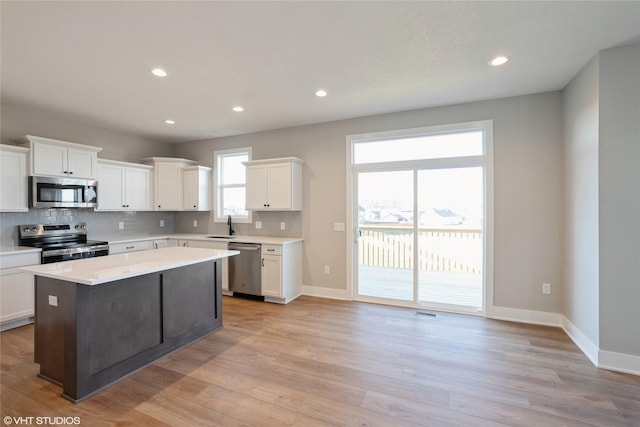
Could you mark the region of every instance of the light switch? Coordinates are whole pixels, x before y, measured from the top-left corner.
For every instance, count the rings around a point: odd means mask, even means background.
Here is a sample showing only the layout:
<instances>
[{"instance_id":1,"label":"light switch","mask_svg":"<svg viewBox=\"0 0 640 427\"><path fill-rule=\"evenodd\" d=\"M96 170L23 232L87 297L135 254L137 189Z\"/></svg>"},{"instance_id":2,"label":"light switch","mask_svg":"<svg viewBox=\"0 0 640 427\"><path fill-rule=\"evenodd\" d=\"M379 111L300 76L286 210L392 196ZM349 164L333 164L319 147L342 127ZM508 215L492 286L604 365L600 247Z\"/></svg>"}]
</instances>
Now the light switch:
<instances>
[{"instance_id":1,"label":"light switch","mask_svg":"<svg viewBox=\"0 0 640 427\"><path fill-rule=\"evenodd\" d=\"M256 221L255 226L256 229L262 229L262 221Z\"/></svg>"},{"instance_id":2,"label":"light switch","mask_svg":"<svg viewBox=\"0 0 640 427\"><path fill-rule=\"evenodd\" d=\"M285 222L281 222L281 230L285 230L286 229L286 225Z\"/></svg>"},{"instance_id":3,"label":"light switch","mask_svg":"<svg viewBox=\"0 0 640 427\"><path fill-rule=\"evenodd\" d=\"M345 224L343 223L334 223L334 231L339 232L344 232L345 230Z\"/></svg>"}]
</instances>

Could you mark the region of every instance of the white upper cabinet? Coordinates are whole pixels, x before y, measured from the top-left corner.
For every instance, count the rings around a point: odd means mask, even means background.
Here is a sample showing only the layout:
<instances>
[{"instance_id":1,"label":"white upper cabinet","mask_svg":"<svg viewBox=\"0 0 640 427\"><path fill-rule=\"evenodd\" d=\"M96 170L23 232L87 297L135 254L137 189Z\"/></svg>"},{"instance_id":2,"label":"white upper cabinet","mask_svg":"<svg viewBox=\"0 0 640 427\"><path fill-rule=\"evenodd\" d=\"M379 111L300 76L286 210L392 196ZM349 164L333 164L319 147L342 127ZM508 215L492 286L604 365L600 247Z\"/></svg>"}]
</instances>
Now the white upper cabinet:
<instances>
[{"instance_id":1,"label":"white upper cabinet","mask_svg":"<svg viewBox=\"0 0 640 427\"><path fill-rule=\"evenodd\" d=\"M247 210L297 211L302 209L302 168L303 160L293 157L275 159L259 160L244 162L246 169L246 206Z\"/></svg>"},{"instance_id":2,"label":"white upper cabinet","mask_svg":"<svg viewBox=\"0 0 640 427\"><path fill-rule=\"evenodd\" d=\"M28 192L27 183L27 158L29 150L25 148L7 145L0 145L0 172L1 176L0 185L0 211L7 212L23 212L28 211L28 203L27 196Z\"/></svg>"},{"instance_id":3,"label":"white upper cabinet","mask_svg":"<svg viewBox=\"0 0 640 427\"><path fill-rule=\"evenodd\" d=\"M191 167L186 167L182 169L183 183L183 210L204 211L209 211L211 208L210 198L211 188L211 175L212 169L204 166L193 166Z\"/></svg>"},{"instance_id":4,"label":"white upper cabinet","mask_svg":"<svg viewBox=\"0 0 640 427\"><path fill-rule=\"evenodd\" d=\"M95 209L99 211L109 210L126 211L142 211L151 209L151 172L153 168L151 166L108 160L98 159L98 207Z\"/></svg>"},{"instance_id":5,"label":"white upper cabinet","mask_svg":"<svg viewBox=\"0 0 640 427\"><path fill-rule=\"evenodd\" d=\"M30 175L53 176L75 178L96 178L97 174L97 154L103 148L78 144L36 136L28 135L21 138L20 143L30 148Z\"/></svg>"},{"instance_id":6,"label":"white upper cabinet","mask_svg":"<svg viewBox=\"0 0 640 427\"><path fill-rule=\"evenodd\" d=\"M154 210L167 211L178 211L183 210L183 183L182 168L190 166L195 166L196 162L190 160L175 158L151 157L140 160L144 163L152 165L154 170L153 177Z\"/></svg>"}]
</instances>

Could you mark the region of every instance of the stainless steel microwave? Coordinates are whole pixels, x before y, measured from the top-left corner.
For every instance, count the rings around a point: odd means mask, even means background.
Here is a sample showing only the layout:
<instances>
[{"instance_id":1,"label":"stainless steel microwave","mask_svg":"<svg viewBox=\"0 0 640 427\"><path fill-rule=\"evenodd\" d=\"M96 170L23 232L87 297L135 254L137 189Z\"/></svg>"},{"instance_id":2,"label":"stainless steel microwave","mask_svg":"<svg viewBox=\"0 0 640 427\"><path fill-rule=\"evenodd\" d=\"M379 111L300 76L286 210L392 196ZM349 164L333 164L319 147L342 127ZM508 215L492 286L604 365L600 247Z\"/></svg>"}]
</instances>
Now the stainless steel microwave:
<instances>
[{"instance_id":1,"label":"stainless steel microwave","mask_svg":"<svg viewBox=\"0 0 640 427\"><path fill-rule=\"evenodd\" d=\"M64 178L33 176L29 176L29 201L30 207L37 208L92 208L97 206L97 181L88 179Z\"/></svg>"}]
</instances>

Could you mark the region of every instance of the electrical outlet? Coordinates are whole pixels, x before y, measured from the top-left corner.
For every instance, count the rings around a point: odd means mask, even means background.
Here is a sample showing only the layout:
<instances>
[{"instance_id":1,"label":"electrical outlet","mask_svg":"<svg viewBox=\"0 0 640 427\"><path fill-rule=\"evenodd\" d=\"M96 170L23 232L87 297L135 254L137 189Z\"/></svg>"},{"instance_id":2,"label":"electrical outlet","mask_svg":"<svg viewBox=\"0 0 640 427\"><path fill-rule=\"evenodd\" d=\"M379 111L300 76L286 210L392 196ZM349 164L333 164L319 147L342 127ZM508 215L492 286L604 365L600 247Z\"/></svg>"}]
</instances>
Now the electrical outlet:
<instances>
[{"instance_id":1,"label":"electrical outlet","mask_svg":"<svg viewBox=\"0 0 640 427\"><path fill-rule=\"evenodd\" d=\"M160 220L160 227L164 227L165 223L164 224L164 220Z\"/></svg>"},{"instance_id":2,"label":"electrical outlet","mask_svg":"<svg viewBox=\"0 0 640 427\"><path fill-rule=\"evenodd\" d=\"M119 229L122 230L124 229L124 222L120 221L119 224Z\"/></svg>"},{"instance_id":3,"label":"electrical outlet","mask_svg":"<svg viewBox=\"0 0 640 427\"><path fill-rule=\"evenodd\" d=\"M552 294L551 293L551 284L549 283L543 283L542 286L542 293L546 295Z\"/></svg>"},{"instance_id":4,"label":"electrical outlet","mask_svg":"<svg viewBox=\"0 0 640 427\"><path fill-rule=\"evenodd\" d=\"M281 230L285 230L286 229L286 225L285 222L281 222L281 225L280 223Z\"/></svg>"},{"instance_id":5,"label":"electrical outlet","mask_svg":"<svg viewBox=\"0 0 640 427\"><path fill-rule=\"evenodd\" d=\"M262 229L262 221L256 221L255 226L256 229Z\"/></svg>"},{"instance_id":6,"label":"electrical outlet","mask_svg":"<svg viewBox=\"0 0 640 427\"><path fill-rule=\"evenodd\" d=\"M330 273L330 266L326 265L325 267L324 265L324 273L325 275L329 275Z\"/></svg>"},{"instance_id":7,"label":"electrical outlet","mask_svg":"<svg viewBox=\"0 0 640 427\"><path fill-rule=\"evenodd\" d=\"M198 220L193 220L193 227L196 228L198 224L197 221Z\"/></svg>"},{"instance_id":8,"label":"electrical outlet","mask_svg":"<svg viewBox=\"0 0 640 427\"><path fill-rule=\"evenodd\" d=\"M345 224L343 223L334 223L334 231L339 232L344 232L345 230Z\"/></svg>"},{"instance_id":9,"label":"electrical outlet","mask_svg":"<svg viewBox=\"0 0 640 427\"><path fill-rule=\"evenodd\" d=\"M57 296L52 295L48 295L48 301L49 305L58 307L58 300Z\"/></svg>"}]
</instances>

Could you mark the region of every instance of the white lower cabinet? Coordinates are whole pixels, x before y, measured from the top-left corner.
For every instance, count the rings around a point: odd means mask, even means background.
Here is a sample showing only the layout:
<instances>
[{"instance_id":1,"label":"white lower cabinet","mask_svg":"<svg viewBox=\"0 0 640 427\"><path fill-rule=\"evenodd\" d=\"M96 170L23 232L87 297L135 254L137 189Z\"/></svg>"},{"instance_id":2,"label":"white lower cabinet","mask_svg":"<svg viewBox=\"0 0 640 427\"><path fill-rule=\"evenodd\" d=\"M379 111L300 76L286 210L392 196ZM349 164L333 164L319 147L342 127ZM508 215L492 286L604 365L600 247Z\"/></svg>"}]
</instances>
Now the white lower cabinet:
<instances>
[{"instance_id":1,"label":"white lower cabinet","mask_svg":"<svg viewBox=\"0 0 640 427\"><path fill-rule=\"evenodd\" d=\"M34 310L34 278L33 274L19 271L18 267L40 264L40 254L36 252L24 254L0 254L0 329L2 331L27 324L33 322Z\"/></svg>"},{"instance_id":2,"label":"white lower cabinet","mask_svg":"<svg viewBox=\"0 0 640 427\"><path fill-rule=\"evenodd\" d=\"M298 297L302 291L302 242L295 242L290 244L280 245L274 245L262 244L262 271L261 275L262 283L262 293L265 298L265 301L285 304Z\"/></svg>"}]
</instances>

